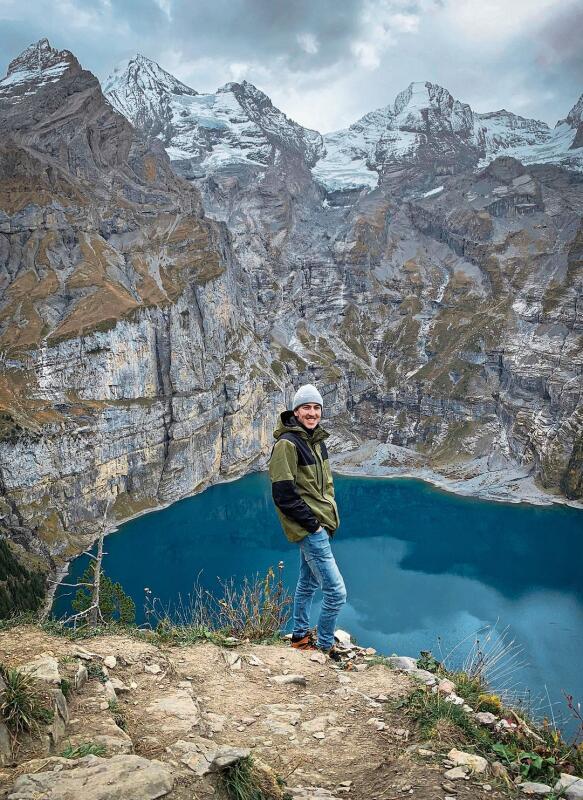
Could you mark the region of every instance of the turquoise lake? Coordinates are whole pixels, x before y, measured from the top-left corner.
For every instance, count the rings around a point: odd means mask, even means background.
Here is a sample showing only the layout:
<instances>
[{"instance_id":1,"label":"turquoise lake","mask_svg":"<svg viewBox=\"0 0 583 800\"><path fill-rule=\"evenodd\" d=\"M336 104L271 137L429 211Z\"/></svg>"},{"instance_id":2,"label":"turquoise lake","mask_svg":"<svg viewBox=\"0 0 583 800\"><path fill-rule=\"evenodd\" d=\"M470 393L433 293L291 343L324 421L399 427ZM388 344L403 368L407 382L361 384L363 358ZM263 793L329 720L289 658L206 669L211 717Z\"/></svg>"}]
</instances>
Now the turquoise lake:
<instances>
[{"instance_id":1,"label":"turquoise lake","mask_svg":"<svg viewBox=\"0 0 583 800\"><path fill-rule=\"evenodd\" d=\"M446 493L420 481L408 479L377 479L335 476L335 485L342 523L332 545L347 586L348 601L337 623L361 644L374 647L382 654L416 655L429 648L438 659L485 624L505 628L523 651L517 659L527 663L502 681L518 691L529 689L532 706L549 714L547 691L568 730L562 690L583 701L583 511L558 506L546 507L488 502ZM231 483L217 485L196 496L128 522L106 538L105 572L135 598L139 622L143 621L144 586L165 604L189 593L197 576L208 589L217 589L217 578L252 576L284 560L284 579L292 592L297 575L298 548L285 540L273 509L268 476L260 472ZM53 610L57 617L68 612L71 589L59 588ZM87 566L87 556L81 556L71 564L70 576L77 578Z\"/></svg>"}]
</instances>

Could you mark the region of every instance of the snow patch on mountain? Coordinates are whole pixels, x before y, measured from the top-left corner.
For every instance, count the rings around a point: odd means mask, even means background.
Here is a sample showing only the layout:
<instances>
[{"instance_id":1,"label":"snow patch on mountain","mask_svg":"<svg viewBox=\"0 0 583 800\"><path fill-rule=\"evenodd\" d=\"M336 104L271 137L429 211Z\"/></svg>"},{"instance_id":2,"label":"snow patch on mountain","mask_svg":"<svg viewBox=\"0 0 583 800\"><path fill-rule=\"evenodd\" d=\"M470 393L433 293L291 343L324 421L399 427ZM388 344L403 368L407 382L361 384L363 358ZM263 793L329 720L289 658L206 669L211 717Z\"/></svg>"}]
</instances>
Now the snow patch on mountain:
<instances>
[{"instance_id":1,"label":"snow patch on mountain","mask_svg":"<svg viewBox=\"0 0 583 800\"><path fill-rule=\"evenodd\" d=\"M467 160L477 168L482 168L501 155L514 157L525 163L552 163L583 171L583 131L581 124L583 109L583 95L564 121L552 131L545 122L521 117L505 110L483 114L473 112L470 106L457 100L444 88L429 82L416 82L398 94L392 105L367 114L348 128L324 136L325 153L312 169L313 177L329 191L367 189L377 186L379 173L387 163L414 162L423 148L430 148L429 159L443 157L447 161L456 163L456 158Z\"/></svg>"},{"instance_id":2,"label":"snow patch on mountain","mask_svg":"<svg viewBox=\"0 0 583 800\"><path fill-rule=\"evenodd\" d=\"M78 64L73 54L66 50L59 51L51 47L49 41L45 38L29 46L15 59L9 64L7 76L0 83L0 100L8 99L13 103L35 94L48 84L57 82L68 69Z\"/></svg>"},{"instance_id":3,"label":"snow patch on mountain","mask_svg":"<svg viewBox=\"0 0 583 800\"><path fill-rule=\"evenodd\" d=\"M248 82L226 84L214 93L199 93L177 80L154 62L143 56L138 56L119 66L104 86L104 92L113 106L137 126L161 138L171 159L194 161L204 173L230 165L239 164L266 165L275 161L277 151L286 149L298 153L311 165L318 158L322 150L322 139L319 133L305 128L294 122L273 105L267 95Z\"/></svg>"}]
</instances>

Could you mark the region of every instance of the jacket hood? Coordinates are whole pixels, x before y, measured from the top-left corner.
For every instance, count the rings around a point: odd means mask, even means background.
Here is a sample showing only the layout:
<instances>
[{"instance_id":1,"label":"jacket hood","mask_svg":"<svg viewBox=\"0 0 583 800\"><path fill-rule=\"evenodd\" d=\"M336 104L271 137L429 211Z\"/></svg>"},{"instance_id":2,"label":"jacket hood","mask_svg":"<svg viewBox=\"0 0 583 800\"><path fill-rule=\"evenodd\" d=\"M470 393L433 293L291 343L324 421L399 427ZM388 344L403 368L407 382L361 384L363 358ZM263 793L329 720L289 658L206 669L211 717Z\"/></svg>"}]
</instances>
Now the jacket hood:
<instances>
[{"instance_id":1,"label":"jacket hood","mask_svg":"<svg viewBox=\"0 0 583 800\"><path fill-rule=\"evenodd\" d=\"M312 436L309 435L305 428L299 424L292 410L288 410L281 413L280 417L273 434L275 439L279 439L282 434L292 432L297 434L309 441L317 442L329 437L330 434L319 425L314 430Z\"/></svg>"}]
</instances>

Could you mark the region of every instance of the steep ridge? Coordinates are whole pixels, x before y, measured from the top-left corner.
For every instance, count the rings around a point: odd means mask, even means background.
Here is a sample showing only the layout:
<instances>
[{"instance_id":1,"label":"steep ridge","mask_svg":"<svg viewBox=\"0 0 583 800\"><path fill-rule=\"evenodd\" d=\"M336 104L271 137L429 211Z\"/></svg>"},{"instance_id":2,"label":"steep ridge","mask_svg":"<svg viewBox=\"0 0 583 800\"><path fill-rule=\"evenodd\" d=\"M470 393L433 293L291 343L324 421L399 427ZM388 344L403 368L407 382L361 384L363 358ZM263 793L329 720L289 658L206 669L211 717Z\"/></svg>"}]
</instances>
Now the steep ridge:
<instances>
[{"instance_id":1,"label":"steep ridge","mask_svg":"<svg viewBox=\"0 0 583 800\"><path fill-rule=\"evenodd\" d=\"M204 218L198 193L174 174L160 142L148 143L105 99L96 78L81 68L68 52L58 53L42 41L15 62L31 88L20 79L3 95L0 200L0 270L2 290L0 321L2 434L0 444L0 470L5 494L2 500L4 525L27 524L54 554L61 556L79 547L78 535L93 525L108 503L119 516L193 491L223 470L240 469L267 446L268 432L251 409L271 402L262 378L249 367L262 361L261 346L253 339L237 287L237 273L225 227ZM248 363L236 357L234 342L244 349ZM238 424L240 406L247 408Z\"/></svg>"},{"instance_id":2,"label":"steep ridge","mask_svg":"<svg viewBox=\"0 0 583 800\"><path fill-rule=\"evenodd\" d=\"M269 452L273 419L299 382L314 381L321 387L335 434L332 451L377 441L376 471L430 469L453 480L495 476L487 495L502 498L537 496L533 481L557 496L582 498L583 284L582 242L583 176L552 165L525 166L513 158L499 158L480 171L470 109L437 87L404 93L389 112L369 115L361 121L362 159L379 152L378 187L327 193L310 172L319 140L287 119L250 84L229 84L214 95L200 95L150 66L147 75L133 62L134 94L116 85L117 102L133 103L135 128L107 102L96 79L66 51L58 53L44 39L17 59L1 85L0 300L0 472L4 526L28 525L57 559L77 551L105 510L114 520L183 497L219 479L262 466ZM181 134L174 120L203 99L209 116L208 139L202 141L200 114L184 134L192 155L171 163L168 157ZM418 144L400 159L380 129L396 122ZM575 137L576 111L568 124ZM427 97L434 110L425 115Z\"/></svg>"}]
</instances>

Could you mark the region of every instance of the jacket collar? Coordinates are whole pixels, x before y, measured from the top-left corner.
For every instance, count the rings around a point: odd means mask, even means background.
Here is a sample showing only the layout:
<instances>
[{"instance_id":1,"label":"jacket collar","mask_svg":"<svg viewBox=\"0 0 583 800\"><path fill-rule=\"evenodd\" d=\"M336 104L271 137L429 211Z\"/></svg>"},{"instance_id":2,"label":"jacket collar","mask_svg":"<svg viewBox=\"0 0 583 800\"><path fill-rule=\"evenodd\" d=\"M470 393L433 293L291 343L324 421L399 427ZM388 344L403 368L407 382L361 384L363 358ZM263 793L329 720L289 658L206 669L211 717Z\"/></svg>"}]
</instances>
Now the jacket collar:
<instances>
[{"instance_id":1,"label":"jacket collar","mask_svg":"<svg viewBox=\"0 0 583 800\"><path fill-rule=\"evenodd\" d=\"M291 410L287 410L280 414L280 420L274 432L274 437L279 438L283 433L292 432L309 442L315 443L323 440L329 437L329 433L319 425L314 430L311 436L306 429L298 423L297 419Z\"/></svg>"}]
</instances>

